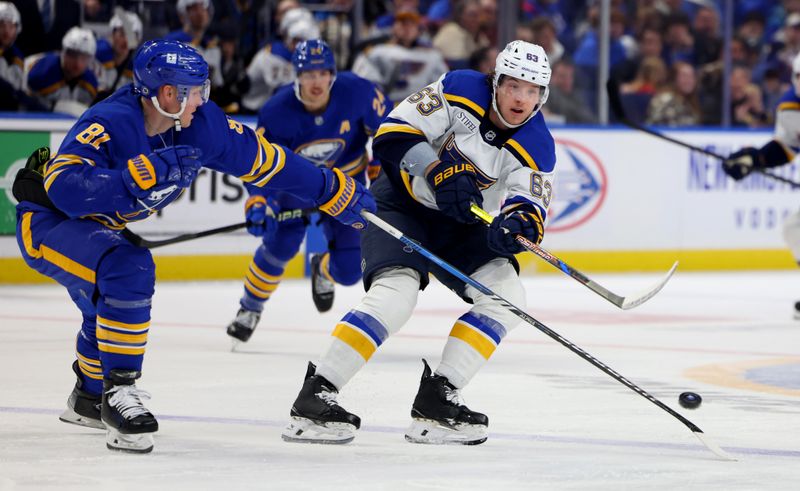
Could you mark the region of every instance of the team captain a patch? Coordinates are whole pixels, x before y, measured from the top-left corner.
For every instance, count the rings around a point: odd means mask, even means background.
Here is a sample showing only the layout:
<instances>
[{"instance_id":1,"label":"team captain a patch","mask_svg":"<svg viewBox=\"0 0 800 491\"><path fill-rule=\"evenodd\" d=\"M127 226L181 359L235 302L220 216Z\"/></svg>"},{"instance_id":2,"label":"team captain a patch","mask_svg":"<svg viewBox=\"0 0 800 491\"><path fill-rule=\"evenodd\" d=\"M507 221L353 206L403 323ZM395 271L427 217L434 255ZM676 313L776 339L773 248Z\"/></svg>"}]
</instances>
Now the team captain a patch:
<instances>
[{"instance_id":1,"label":"team captain a patch","mask_svg":"<svg viewBox=\"0 0 800 491\"><path fill-rule=\"evenodd\" d=\"M578 227L593 218L602 206L607 192L607 179L604 166L597 156L586 147L571 140L556 138L556 158L558 163L555 183L554 198L550 208L547 228L548 232L566 231Z\"/></svg>"}]
</instances>

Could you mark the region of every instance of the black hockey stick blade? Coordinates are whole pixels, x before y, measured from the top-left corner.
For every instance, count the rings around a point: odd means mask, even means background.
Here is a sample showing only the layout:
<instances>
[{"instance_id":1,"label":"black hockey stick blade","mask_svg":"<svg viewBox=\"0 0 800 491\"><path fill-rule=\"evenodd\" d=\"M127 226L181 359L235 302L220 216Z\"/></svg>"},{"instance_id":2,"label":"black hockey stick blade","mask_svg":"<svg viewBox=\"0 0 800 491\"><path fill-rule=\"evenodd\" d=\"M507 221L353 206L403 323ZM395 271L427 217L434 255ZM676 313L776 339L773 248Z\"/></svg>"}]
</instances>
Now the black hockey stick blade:
<instances>
[{"instance_id":1,"label":"black hockey stick blade","mask_svg":"<svg viewBox=\"0 0 800 491\"><path fill-rule=\"evenodd\" d=\"M628 119L621 100L618 82L614 78L609 78L606 84L606 88L610 109L620 123L631 128L647 133L653 136L696 152L724 161L728 159L727 157L706 149L668 136L662 133ZM766 176L789 185L795 188L800 188L800 183L772 173L764 169L755 169L753 170Z\"/></svg>"},{"instance_id":2,"label":"black hockey stick blade","mask_svg":"<svg viewBox=\"0 0 800 491\"><path fill-rule=\"evenodd\" d=\"M374 214L363 210L361 215L369 222L400 241L452 275L498 303L518 317L559 343L605 373L674 417L687 427L709 450L722 459L733 461L737 460L708 439L700 428L686 418L598 359L530 315L476 280L451 265L396 228Z\"/></svg>"},{"instance_id":3,"label":"black hockey stick blade","mask_svg":"<svg viewBox=\"0 0 800 491\"><path fill-rule=\"evenodd\" d=\"M663 288L673 275L678 265L678 261L676 261L662 279L653 286L637 295L624 297L610 291L560 259L540 246L521 235L517 235L515 239L520 245L552 265L565 274L571 277L622 310L627 310L637 307L656 295ZM474 203L471 206L471 211L486 224L491 224L493 217Z\"/></svg>"},{"instance_id":4,"label":"black hockey stick blade","mask_svg":"<svg viewBox=\"0 0 800 491\"><path fill-rule=\"evenodd\" d=\"M140 247L145 247L151 249L196 239L209 236L233 231L247 227L247 222L243 222L198 232L182 234L168 239L154 241L146 239L126 228L122 230L122 234L134 245Z\"/></svg>"}]
</instances>

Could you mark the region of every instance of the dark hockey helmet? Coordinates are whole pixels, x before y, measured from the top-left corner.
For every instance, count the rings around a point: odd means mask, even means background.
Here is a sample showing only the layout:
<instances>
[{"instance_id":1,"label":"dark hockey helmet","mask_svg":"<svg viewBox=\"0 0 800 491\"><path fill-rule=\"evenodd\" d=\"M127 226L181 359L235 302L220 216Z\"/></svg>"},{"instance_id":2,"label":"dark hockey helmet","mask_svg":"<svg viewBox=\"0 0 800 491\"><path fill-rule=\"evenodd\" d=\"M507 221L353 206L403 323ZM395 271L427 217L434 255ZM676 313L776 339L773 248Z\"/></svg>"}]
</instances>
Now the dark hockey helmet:
<instances>
[{"instance_id":1,"label":"dark hockey helmet","mask_svg":"<svg viewBox=\"0 0 800 491\"><path fill-rule=\"evenodd\" d=\"M297 75L304 71L321 69L331 71L334 76L336 73L336 65L334 55L331 49L326 42L320 39L312 39L298 43L292 55L292 64Z\"/></svg>"}]
</instances>

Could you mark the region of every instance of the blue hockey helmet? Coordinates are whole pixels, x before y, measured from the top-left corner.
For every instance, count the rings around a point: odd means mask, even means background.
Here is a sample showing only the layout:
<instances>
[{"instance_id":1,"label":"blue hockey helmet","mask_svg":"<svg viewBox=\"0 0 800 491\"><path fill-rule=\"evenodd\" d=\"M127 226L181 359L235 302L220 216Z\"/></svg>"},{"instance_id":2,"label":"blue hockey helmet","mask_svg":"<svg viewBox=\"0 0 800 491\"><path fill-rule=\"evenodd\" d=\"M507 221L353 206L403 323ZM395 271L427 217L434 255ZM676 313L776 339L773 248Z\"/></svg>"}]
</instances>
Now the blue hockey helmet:
<instances>
[{"instance_id":1,"label":"blue hockey helmet","mask_svg":"<svg viewBox=\"0 0 800 491\"><path fill-rule=\"evenodd\" d=\"M201 95L204 104L208 99L210 90L209 71L208 64L200 53L193 47L178 41L159 39L145 42L137 51L133 61L134 81L134 92L144 97L150 98L156 108L162 115L176 119L176 129L180 129L179 118L185 109L190 91L194 87L202 87ZM162 109L157 99L158 89L165 85L174 85L177 89L177 99L181 104L181 110L176 113L170 113Z\"/></svg>"},{"instance_id":2,"label":"blue hockey helmet","mask_svg":"<svg viewBox=\"0 0 800 491\"><path fill-rule=\"evenodd\" d=\"M297 74L304 71L321 69L331 71L334 76L336 73L336 65L334 55L331 49L326 42L320 39L312 39L298 43L292 55L292 64Z\"/></svg>"}]
</instances>

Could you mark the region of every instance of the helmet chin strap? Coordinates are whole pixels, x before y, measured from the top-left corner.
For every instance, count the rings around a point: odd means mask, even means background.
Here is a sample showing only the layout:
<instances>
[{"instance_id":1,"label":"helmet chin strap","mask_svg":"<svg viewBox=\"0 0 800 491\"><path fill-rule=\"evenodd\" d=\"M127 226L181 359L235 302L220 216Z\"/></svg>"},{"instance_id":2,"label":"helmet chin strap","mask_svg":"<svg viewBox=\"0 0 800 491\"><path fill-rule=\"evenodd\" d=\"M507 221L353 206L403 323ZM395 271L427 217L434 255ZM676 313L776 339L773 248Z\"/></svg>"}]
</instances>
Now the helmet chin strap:
<instances>
[{"instance_id":1,"label":"helmet chin strap","mask_svg":"<svg viewBox=\"0 0 800 491\"><path fill-rule=\"evenodd\" d=\"M181 103L180 110L176 113L170 113L161 108L161 107L156 96L152 96L151 101L158 112L165 117L173 119L174 123L174 127L176 131L181 131L182 127L181 128L180 116L184 113L188 100L185 96Z\"/></svg>"}]
</instances>

